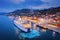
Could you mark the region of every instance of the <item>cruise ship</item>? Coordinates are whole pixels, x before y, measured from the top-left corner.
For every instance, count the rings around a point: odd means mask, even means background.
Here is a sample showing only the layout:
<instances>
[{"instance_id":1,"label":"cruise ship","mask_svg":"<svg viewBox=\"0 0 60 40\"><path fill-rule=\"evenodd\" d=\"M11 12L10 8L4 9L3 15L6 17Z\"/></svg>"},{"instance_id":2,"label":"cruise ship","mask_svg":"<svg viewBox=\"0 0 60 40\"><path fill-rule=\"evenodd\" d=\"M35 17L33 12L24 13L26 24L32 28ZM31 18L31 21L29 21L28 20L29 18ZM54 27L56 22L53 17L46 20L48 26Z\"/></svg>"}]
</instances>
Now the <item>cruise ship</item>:
<instances>
[{"instance_id":1,"label":"cruise ship","mask_svg":"<svg viewBox=\"0 0 60 40\"><path fill-rule=\"evenodd\" d=\"M18 19L14 20L14 23L18 29L22 30L24 32L30 32L32 30L31 27L30 22L26 20L23 20Z\"/></svg>"},{"instance_id":2,"label":"cruise ship","mask_svg":"<svg viewBox=\"0 0 60 40\"><path fill-rule=\"evenodd\" d=\"M17 27L18 28L23 31L25 32L29 32L35 29L36 27L37 26L33 24L36 24L31 22L32 21L28 21L28 17L23 16L25 17L17 16L19 17L15 18L14 23ZM33 15L33 10L31 12ZM32 19L33 19L33 18L32 17Z\"/></svg>"}]
</instances>

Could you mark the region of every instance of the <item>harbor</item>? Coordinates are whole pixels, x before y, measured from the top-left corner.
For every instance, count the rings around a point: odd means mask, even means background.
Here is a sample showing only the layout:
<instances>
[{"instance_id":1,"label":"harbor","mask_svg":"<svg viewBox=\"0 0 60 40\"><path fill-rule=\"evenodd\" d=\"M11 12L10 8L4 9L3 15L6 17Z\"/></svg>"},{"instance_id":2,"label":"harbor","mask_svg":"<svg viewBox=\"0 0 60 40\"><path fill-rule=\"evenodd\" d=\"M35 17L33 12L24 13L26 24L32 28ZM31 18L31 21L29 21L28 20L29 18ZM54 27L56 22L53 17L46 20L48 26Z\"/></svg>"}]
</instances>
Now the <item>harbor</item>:
<instances>
[{"instance_id":1,"label":"harbor","mask_svg":"<svg viewBox=\"0 0 60 40\"><path fill-rule=\"evenodd\" d=\"M0 40L60 40L60 0L0 0Z\"/></svg>"},{"instance_id":2,"label":"harbor","mask_svg":"<svg viewBox=\"0 0 60 40\"><path fill-rule=\"evenodd\" d=\"M35 38L36 36L38 37L42 35L40 34L41 30L40 29L43 29L42 31L44 32L46 32L46 30L52 31L52 36L55 36L56 33L59 33L60 34L60 27L57 26L50 23L49 23L50 22L50 20L47 20L43 18L37 18L37 17L27 17L27 16L22 16L22 17L20 16L15 17L15 19L13 20L14 22L14 24L20 30L23 32L20 34L25 39L25 38L31 39L31 38ZM53 23L56 23L55 21ZM32 35L33 33L34 35ZM19 26L19 25L21 25ZM36 30L36 32L35 31ZM37 33L35 34L35 33ZM22 35L23 35L23 36Z\"/></svg>"},{"instance_id":3,"label":"harbor","mask_svg":"<svg viewBox=\"0 0 60 40\"><path fill-rule=\"evenodd\" d=\"M37 28L36 25L40 26L44 28L51 29L49 30L55 31L59 33L60 33L60 27L53 25L48 23L48 20L42 18L36 19L37 18L33 19L29 19L32 17L24 17L26 18L22 17L23 18L17 18L19 19L14 22L18 25L20 24L20 26L23 25L23 27L28 28L26 29L30 28L35 29ZM19 17L20 17L20 16L19 15ZM39 23L39 21L40 21L40 22ZM29 22L29 23L28 24L28 22ZM21 23L22 23L23 24L21 24ZM25 23L27 24L24 24ZM32 26L33 26L33 27L32 28Z\"/></svg>"}]
</instances>

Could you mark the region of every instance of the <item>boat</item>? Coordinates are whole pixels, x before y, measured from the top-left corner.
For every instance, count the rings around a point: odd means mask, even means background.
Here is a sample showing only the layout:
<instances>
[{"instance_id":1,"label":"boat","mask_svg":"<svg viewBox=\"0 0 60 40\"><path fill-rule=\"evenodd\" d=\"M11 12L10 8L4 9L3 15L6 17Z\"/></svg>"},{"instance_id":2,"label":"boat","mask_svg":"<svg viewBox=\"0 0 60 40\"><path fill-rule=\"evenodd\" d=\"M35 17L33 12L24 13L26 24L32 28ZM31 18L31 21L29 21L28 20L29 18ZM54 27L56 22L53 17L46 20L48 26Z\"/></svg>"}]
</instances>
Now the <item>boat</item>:
<instances>
[{"instance_id":1,"label":"boat","mask_svg":"<svg viewBox=\"0 0 60 40\"><path fill-rule=\"evenodd\" d=\"M16 27L25 32L29 32L33 30L33 28L31 24L33 24L27 20L29 18L24 17L26 18L19 16L15 18L14 23L16 26ZM32 12L33 14L33 9ZM26 24L28 25L25 25Z\"/></svg>"},{"instance_id":2,"label":"boat","mask_svg":"<svg viewBox=\"0 0 60 40\"><path fill-rule=\"evenodd\" d=\"M14 25L20 30L27 33L28 32L30 32L30 28L25 28L22 24L18 24L15 20L14 23Z\"/></svg>"}]
</instances>

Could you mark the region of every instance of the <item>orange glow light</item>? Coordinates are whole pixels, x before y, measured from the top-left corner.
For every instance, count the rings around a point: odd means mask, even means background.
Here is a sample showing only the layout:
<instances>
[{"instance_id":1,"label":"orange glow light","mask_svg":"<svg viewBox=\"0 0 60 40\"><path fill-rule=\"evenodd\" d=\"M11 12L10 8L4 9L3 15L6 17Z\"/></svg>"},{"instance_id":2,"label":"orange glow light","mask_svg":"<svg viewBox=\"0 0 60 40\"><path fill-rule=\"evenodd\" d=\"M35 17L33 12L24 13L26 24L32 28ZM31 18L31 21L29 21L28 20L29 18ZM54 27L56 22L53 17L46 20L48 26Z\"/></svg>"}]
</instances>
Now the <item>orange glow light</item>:
<instances>
[{"instance_id":1,"label":"orange glow light","mask_svg":"<svg viewBox=\"0 0 60 40\"><path fill-rule=\"evenodd\" d=\"M31 28L31 25L29 24L24 24L24 27L27 28Z\"/></svg>"}]
</instances>

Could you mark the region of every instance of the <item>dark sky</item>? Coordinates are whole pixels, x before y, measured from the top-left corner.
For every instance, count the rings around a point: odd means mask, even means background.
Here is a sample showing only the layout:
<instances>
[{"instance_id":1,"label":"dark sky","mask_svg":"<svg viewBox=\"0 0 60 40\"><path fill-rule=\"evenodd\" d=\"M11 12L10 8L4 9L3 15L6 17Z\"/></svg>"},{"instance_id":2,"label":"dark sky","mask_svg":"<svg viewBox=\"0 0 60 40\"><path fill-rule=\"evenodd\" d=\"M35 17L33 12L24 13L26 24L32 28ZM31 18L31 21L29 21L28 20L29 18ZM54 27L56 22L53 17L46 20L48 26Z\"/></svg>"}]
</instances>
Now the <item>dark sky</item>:
<instances>
[{"instance_id":1,"label":"dark sky","mask_svg":"<svg viewBox=\"0 0 60 40\"><path fill-rule=\"evenodd\" d=\"M0 12L9 12L19 9L27 8L38 9L43 9L52 7L56 7L60 6L60 0L0 0Z\"/></svg>"}]
</instances>

